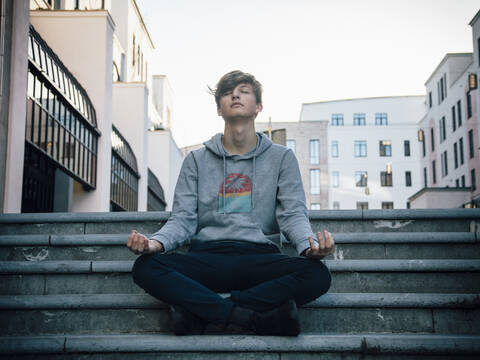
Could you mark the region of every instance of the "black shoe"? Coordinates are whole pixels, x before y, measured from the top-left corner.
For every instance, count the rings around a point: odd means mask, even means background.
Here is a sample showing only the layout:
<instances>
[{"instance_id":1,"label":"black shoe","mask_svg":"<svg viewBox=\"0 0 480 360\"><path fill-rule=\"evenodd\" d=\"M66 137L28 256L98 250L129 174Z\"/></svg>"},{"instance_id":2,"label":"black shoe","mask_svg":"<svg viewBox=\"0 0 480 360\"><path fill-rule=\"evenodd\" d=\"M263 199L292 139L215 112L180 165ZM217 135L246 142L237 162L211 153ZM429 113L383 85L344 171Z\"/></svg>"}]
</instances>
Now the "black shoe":
<instances>
[{"instance_id":1,"label":"black shoe","mask_svg":"<svg viewBox=\"0 0 480 360\"><path fill-rule=\"evenodd\" d=\"M171 327L175 335L198 335L203 334L206 324L202 319L190 312L184 308L178 305L169 305L170 311L170 319Z\"/></svg>"},{"instance_id":2,"label":"black shoe","mask_svg":"<svg viewBox=\"0 0 480 360\"><path fill-rule=\"evenodd\" d=\"M263 335L292 336L298 336L301 330L295 300L291 299L285 303L278 307L270 311L262 313L256 311L252 316L252 321L254 328L256 334Z\"/></svg>"},{"instance_id":3,"label":"black shoe","mask_svg":"<svg viewBox=\"0 0 480 360\"><path fill-rule=\"evenodd\" d=\"M267 312L258 312L238 306L235 306L230 317L229 323L238 327L245 333L254 333L260 335L296 336L300 333L300 325L295 300L289 300L277 308L276 308Z\"/></svg>"}]
</instances>

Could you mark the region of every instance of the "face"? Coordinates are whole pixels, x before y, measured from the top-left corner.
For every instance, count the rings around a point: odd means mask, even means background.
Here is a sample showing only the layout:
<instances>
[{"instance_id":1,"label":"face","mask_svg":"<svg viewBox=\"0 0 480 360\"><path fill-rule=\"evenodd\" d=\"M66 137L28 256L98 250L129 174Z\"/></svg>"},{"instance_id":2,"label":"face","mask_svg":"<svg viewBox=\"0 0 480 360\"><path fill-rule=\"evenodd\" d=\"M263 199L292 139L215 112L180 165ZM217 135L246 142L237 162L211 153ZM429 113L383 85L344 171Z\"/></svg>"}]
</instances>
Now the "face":
<instances>
[{"instance_id":1,"label":"face","mask_svg":"<svg viewBox=\"0 0 480 360\"><path fill-rule=\"evenodd\" d=\"M236 119L246 119L255 118L262 109L263 108L261 104L257 104L255 94L252 85L243 83L245 84L239 84L233 89L222 95L220 99L220 105L217 111L218 115L223 117L225 120Z\"/></svg>"}]
</instances>

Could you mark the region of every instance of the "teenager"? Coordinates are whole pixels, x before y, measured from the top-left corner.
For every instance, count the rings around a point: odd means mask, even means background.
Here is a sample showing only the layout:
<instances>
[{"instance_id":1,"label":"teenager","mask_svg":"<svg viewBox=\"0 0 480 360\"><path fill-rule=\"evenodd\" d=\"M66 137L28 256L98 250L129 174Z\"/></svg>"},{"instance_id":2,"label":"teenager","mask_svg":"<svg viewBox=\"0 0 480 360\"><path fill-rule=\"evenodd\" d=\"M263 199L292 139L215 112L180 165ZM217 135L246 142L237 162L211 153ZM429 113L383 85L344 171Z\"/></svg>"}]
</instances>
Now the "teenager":
<instances>
[{"instance_id":1,"label":"teenager","mask_svg":"<svg viewBox=\"0 0 480 360\"><path fill-rule=\"evenodd\" d=\"M284 146L273 144L267 136L255 131L254 122L257 115L262 109L262 86L252 75L236 70L223 76L212 93L215 97L218 115L225 120L224 133L215 135L200 149L189 153L183 163L176 186L171 217L163 227L149 238L133 230L126 245L134 252L142 255L136 261L132 271L134 281L148 293L170 305L174 333L178 335L204 333L206 328L226 329L230 327L257 334L295 336L300 333L297 306L310 302L328 291L331 281L330 273L324 264L318 260L334 252L334 239L327 230L313 235L309 221L298 163L293 152ZM281 253L281 232L294 245L299 256L292 257ZM186 244L190 244L189 253L171 253L175 248ZM230 293L230 298L224 298L217 293Z\"/></svg>"}]
</instances>

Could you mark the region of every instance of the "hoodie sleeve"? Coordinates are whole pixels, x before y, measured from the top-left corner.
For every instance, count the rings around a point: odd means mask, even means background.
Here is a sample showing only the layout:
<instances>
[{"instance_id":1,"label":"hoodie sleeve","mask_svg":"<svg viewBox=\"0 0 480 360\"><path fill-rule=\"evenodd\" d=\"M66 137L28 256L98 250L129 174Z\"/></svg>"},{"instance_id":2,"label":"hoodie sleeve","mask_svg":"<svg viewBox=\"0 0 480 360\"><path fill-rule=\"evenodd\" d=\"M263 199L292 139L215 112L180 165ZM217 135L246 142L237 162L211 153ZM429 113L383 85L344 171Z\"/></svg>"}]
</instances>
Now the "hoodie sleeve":
<instances>
[{"instance_id":1,"label":"hoodie sleeve","mask_svg":"<svg viewBox=\"0 0 480 360\"><path fill-rule=\"evenodd\" d=\"M308 213L306 206L306 200L299 169L298 162L292 150L288 149L285 154L281 163L278 181L276 214L280 229L293 245L294 244L299 255L306 249L311 246L308 239L311 235L315 239L309 220Z\"/></svg>"},{"instance_id":2,"label":"hoodie sleeve","mask_svg":"<svg viewBox=\"0 0 480 360\"><path fill-rule=\"evenodd\" d=\"M182 165L175 189L173 206L171 215L166 224L158 231L149 238L158 241L162 243L166 252L170 251L188 242L192 236L196 233L198 221L197 210L198 206L197 201L198 195L197 191L198 175L198 171L196 162L192 151L186 157Z\"/></svg>"}]
</instances>

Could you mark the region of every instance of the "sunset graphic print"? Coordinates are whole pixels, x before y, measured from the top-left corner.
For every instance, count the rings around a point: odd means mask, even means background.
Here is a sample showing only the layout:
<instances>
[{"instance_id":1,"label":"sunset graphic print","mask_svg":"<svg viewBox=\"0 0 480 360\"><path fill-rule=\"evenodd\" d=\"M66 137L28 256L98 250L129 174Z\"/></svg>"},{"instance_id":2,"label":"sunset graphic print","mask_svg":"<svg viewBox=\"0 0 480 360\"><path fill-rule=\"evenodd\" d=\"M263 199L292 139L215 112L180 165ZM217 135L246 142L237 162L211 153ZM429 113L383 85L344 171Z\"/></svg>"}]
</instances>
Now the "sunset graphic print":
<instances>
[{"instance_id":1,"label":"sunset graphic print","mask_svg":"<svg viewBox=\"0 0 480 360\"><path fill-rule=\"evenodd\" d=\"M228 175L225 181L225 213L251 212L251 182L248 176L238 173L233 173ZM220 186L218 212L224 213L223 183Z\"/></svg>"}]
</instances>

